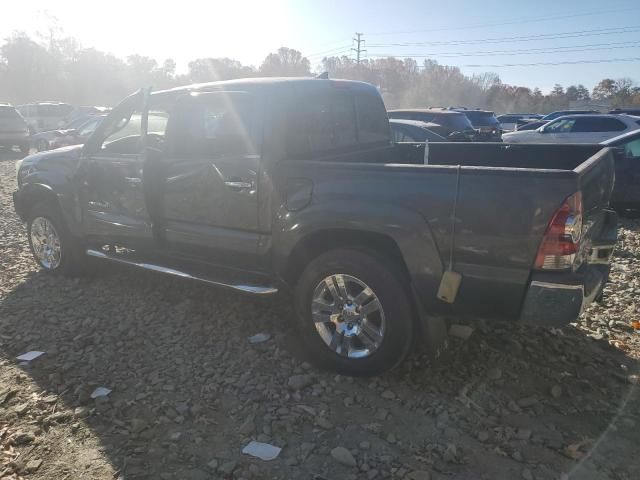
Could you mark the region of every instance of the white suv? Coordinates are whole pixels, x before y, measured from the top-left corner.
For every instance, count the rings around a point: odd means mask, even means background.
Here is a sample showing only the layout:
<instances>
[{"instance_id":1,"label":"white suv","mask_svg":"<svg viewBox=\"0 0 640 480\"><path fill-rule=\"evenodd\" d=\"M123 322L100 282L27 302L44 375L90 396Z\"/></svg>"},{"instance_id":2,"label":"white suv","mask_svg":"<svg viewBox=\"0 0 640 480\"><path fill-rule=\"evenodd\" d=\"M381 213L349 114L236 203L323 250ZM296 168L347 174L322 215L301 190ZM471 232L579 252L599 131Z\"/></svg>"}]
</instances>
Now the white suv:
<instances>
[{"instance_id":1,"label":"white suv","mask_svg":"<svg viewBox=\"0 0 640 480\"><path fill-rule=\"evenodd\" d=\"M54 130L63 126L65 117L73 111L73 107L69 104L58 102L41 102L39 103L27 104L18 106L17 109L28 124L30 132L34 133L43 131Z\"/></svg>"},{"instance_id":2,"label":"white suv","mask_svg":"<svg viewBox=\"0 0 640 480\"><path fill-rule=\"evenodd\" d=\"M627 115L595 114L582 114L578 115L569 115L560 117L535 130L519 131L503 134L503 142L510 143L599 143L627 132L640 129L640 117Z\"/></svg>"}]
</instances>

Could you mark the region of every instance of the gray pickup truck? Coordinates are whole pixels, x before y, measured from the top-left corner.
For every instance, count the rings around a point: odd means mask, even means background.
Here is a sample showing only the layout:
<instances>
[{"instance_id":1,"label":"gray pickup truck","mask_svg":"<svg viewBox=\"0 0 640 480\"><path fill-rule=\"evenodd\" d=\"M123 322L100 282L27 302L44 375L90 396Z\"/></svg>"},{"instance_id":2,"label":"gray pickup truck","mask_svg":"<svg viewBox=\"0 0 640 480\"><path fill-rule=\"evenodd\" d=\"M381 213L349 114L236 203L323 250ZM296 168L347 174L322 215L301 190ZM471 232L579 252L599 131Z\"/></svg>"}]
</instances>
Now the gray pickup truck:
<instances>
[{"instance_id":1,"label":"gray pickup truck","mask_svg":"<svg viewBox=\"0 0 640 480\"><path fill-rule=\"evenodd\" d=\"M375 87L361 82L309 79L250 79L195 85L151 93L145 89L127 98L108 115L84 146L67 147L26 157L17 168L18 189L14 194L15 210L26 223L34 258L45 271L72 274L99 260L115 262L200 281L250 295L265 296L285 290L294 300L299 334L310 357L318 365L349 375L373 375L399 364L414 345L425 345L433 354L443 343L446 319L469 314L513 319L552 326L575 320L584 306L602 292L616 238L617 216L607 208L614 181L613 157L609 149L596 146L444 143L425 145L392 143L385 107Z\"/></svg>"}]
</instances>

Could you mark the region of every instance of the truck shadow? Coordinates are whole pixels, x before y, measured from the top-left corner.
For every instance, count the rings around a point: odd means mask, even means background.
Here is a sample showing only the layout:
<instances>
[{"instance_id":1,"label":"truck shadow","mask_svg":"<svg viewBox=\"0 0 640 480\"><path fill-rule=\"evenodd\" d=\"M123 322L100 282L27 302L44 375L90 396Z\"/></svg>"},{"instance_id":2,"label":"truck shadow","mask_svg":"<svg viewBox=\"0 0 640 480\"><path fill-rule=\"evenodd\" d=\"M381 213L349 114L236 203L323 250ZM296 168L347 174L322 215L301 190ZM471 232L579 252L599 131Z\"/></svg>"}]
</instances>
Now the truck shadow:
<instances>
[{"instance_id":1,"label":"truck shadow","mask_svg":"<svg viewBox=\"0 0 640 480\"><path fill-rule=\"evenodd\" d=\"M417 353L396 371L375 379L349 379L318 371L303 362L287 299L255 300L192 283L120 267L100 264L96 275L74 280L34 273L0 301L1 355L7 364L26 351L38 349L47 353L21 369L37 384L37 396L58 395L57 411L70 413L51 419L51 403L38 413L40 402L20 395L3 405L12 421L40 425L44 439L57 429L69 435L78 449L87 430L101 442L100 450L114 469L127 478L227 478L235 470L234 478L312 478L316 473L331 479L346 478L347 470L330 457L329 450L339 445L355 450L358 461L379 470L381 478L392 469L425 469L447 478L519 478L524 464L535 470L535 478L558 478L561 472L571 472L571 478L624 478L640 478L636 452L639 397L632 383L638 364L620 346L589 337L575 327L553 332L507 325L481 325L468 341L455 341L443 359L432 365ZM256 438L285 448L278 459L267 463L240 454L248 440ZM65 478L59 462L42 465L39 478ZM301 392L288 387L292 375L307 375L308 383ZM90 395L99 385L113 390L107 397L91 400ZM248 337L263 331L272 337L263 343L249 344ZM25 418L15 410L26 401L34 404ZM106 478L105 472L96 471L81 478Z\"/></svg>"}]
</instances>

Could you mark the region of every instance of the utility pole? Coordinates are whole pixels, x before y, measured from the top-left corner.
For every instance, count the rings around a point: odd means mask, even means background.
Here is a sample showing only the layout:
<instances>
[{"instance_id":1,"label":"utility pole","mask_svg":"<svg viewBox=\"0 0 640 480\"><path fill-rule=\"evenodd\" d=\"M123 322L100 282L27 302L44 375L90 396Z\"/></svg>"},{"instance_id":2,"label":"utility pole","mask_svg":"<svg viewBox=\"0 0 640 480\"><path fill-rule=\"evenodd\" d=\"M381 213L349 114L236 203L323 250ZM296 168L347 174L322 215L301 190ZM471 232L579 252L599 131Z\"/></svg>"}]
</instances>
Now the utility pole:
<instances>
[{"instance_id":1,"label":"utility pole","mask_svg":"<svg viewBox=\"0 0 640 480\"><path fill-rule=\"evenodd\" d=\"M352 40L356 43L357 47L355 48L351 48L352 51L356 52L356 60L357 64L360 64L361 56L362 53L366 52L366 50L362 48L365 42L361 37L365 34L356 32L355 35L357 36Z\"/></svg>"}]
</instances>

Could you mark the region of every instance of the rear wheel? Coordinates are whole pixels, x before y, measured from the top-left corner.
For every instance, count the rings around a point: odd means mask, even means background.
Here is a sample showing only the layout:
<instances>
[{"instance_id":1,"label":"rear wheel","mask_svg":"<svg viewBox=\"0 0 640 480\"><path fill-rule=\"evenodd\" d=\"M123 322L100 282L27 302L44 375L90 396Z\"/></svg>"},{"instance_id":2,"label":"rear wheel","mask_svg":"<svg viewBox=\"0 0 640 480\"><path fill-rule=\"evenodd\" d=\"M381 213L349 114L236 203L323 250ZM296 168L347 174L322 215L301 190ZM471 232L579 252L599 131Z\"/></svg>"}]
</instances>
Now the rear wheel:
<instances>
[{"instance_id":1,"label":"rear wheel","mask_svg":"<svg viewBox=\"0 0 640 480\"><path fill-rule=\"evenodd\" d=\"M81 272L84 265L84 256L78 243L69 231L58 209L46 203L38 203L31 210L27 223L27 231L30 248L35 260L44 271L66 275L73 275Z\"/></svg>"},{"instance_id":2,"label":"rear wheel","mask_svg":"<svg viewBox=\"0 0 640 480\"><path fill-rule=\"evenodd\" d=\"M377 256L357 250L339 249L322 254L312 261L304 270L296 288L296 304L299 321L300 332L311 361L319 366L347 375L375 375L396 366L406 357L412 342L413 326L413 314L409 297L400 273L396 272L392 265Z\"/></svg>"}]
</instances>

